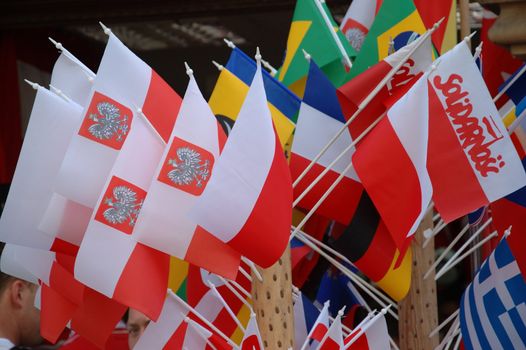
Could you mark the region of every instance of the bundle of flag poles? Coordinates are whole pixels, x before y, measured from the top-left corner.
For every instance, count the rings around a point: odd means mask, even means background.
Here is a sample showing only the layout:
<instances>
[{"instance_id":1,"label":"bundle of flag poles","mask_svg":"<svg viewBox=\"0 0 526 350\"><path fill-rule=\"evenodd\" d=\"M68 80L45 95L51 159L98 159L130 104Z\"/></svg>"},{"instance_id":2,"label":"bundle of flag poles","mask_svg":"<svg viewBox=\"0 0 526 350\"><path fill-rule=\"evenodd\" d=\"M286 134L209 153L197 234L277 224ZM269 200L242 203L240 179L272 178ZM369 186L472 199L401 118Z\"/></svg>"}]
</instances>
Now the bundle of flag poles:
<instances>
[{"instance_id":1,"label":"bundle of flag poles","mask_svg":"<svg viewBox=\"0 0 526 350\"><path fill-rule=\"evenodd\" d=\"M456 1L353 0L339 28L324 0L297 0L282 65L276 70L257 53L253 57L230 43L231 53L225 66L214 62L220 71L210 99L206 101L187 63L187 89L181 96L103 24L108 41L96 74L59 43L51 40L60 52L52 73L49 89L28 81L37 94L0 224L0 240L6 243L1 262L1 271L40 285L41 335L52 344L58 342L67 328L102 349L127 309L138 310L151 320L135 349L266 349L252 305L252 279L262 279L258 269L272 267L290 246L292 271L294 332L293 349L398 349L388 331L386 315L398 320L396 303L404 299L410 290L414 234L425 216L434 213L437 226L425 234L428 243L450 222L469 215L470 222L452 241L422 278L439 277L480 248L485 260L460 301L460 308L429 336L451 323L439 349L462 346L468 349L526 348L526 223L526 147L526 66L486 38L496 15L485 9L481 45L472 55L468 37L456 43ZM329 261L314 293L303 293L321 259ZM464 245L451 253L461 239Z\"/></svg>"}]
</instances>

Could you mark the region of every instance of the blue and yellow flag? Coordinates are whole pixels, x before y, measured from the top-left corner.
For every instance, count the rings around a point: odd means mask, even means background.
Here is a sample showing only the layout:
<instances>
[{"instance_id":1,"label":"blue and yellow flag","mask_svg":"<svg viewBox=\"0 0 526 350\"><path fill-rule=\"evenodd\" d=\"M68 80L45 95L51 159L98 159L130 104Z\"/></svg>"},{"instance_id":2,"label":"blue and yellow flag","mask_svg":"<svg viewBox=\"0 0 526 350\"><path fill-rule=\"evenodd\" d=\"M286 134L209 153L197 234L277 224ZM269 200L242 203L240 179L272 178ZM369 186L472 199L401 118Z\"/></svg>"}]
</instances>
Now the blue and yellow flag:
<instances>
[{"instance_id":1,"label":"blue and yellow flag","mask_svg":"<svg viewBox=\"0 0 526 350\"><path fill-rule=\"evenodd\" d=\"M213 112L221 122L231 122L230 127L237 117L248 91L250 85L256 71L256 62L240 50L238 48L234 48L228 61L225 67L220 74L215 87L209 100L209 104ZM282 146L285 147L294 130L301 102L299 98L274 78L267 72L263 70L263 80L269 107L276 130Z\"/></svg>"}]
</instances>

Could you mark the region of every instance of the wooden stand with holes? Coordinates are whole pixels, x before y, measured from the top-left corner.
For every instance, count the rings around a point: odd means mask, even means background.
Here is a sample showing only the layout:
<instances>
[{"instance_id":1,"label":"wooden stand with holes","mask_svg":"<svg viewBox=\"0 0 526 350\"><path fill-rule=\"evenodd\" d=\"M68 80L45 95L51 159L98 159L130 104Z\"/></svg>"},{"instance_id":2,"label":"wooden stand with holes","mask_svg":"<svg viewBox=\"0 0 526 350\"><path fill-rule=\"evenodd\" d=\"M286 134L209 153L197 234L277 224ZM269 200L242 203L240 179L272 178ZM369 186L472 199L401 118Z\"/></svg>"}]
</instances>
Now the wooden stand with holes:
<instances>
[{"instance_id":1,"label":"wooden stand with holes","mask_svg":"<svg viewBox=\"0 0 526 350\"><path fill-rule=\"evenodd\" d=\"M276 264L267 269L259 269L263 278L263 283L260 282L254 274L252 274L253 281L252 288L253 309L257 316L257 320L265 349L279 350L282 349L286 350L293 347L294 332L293 315L290 248L288 248Z\"/></svg>"},{"instance_id":2,"label":"wooden stand with holes","mask_svg":"<svg viewBox=\"0 0 526 350\"><path fill-rule=\"evenodd\" d=\"M425 217L416 233L412 245L413 254L412 277L411 284L408 295L399 304L399 342L401 350L413 350L434 349L439 343L438 334L429 339L430 332L436 328L438 324L438 318L435 273L433 272L425 281L423 277L434 261L434 240L430 241L426 248L421 248L425 239L423 233L425 229L433 227L432 216L432 212Z\"/></svg>"}]
</instances>

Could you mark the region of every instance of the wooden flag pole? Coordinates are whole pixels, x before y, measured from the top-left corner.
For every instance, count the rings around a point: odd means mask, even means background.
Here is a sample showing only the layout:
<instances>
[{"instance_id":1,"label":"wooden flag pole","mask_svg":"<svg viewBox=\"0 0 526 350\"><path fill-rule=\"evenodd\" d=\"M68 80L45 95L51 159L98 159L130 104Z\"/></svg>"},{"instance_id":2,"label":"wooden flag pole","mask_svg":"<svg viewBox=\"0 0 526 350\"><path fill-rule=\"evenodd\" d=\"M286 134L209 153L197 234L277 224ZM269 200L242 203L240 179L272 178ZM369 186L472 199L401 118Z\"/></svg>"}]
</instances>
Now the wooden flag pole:
<instances>
[{"instance_id":1,"label":"wooden flag pole","mask_svg":"<svg viewBox=\"0 0 526 350\"><path fill-rule=\"evenodd\" d=\"M460 15L460 36L461 38L465 37L469 34L471 30L470 17L469 0L458 0L458 3ZM467 45L471 45L470 41Z\"/></svg>"},{"instance_id":2,"label":"wooden flag pole","mask_svg":"<svg viewBox=\"0 0 526 350\"><path fill-rule=\"evenodd\" d=\"M399 304L399 333L400 349L407 350L434 349L439 343L438 335L429 336L432 331L438 326L438 317L436 287L436 283L434 279L434 271L431 272L431 278L424 279L424 275L433 263L434 259L434 239L425 248L423 247L424 237L424 231L433 228L432 214L430 211L422 221L414 237L412 244L413 259L412 270L411 284L408 295Z\"/></svg>"},{"instance_id":3,"label":"wooden flag pole","mask_svg":"<svg viewBox=\"0 0 526 350\"><path fill-rule=\"evenodd\" d=\"M294 333L294 322L292 302L292 281L290 247L287 248L282 257L273 265L269 268L265 269L259 269L264 281L253 278L252 291L253 309L257 316L257 321L265 349L288 349L293 347Z\"/></svg>"}]
</instances>

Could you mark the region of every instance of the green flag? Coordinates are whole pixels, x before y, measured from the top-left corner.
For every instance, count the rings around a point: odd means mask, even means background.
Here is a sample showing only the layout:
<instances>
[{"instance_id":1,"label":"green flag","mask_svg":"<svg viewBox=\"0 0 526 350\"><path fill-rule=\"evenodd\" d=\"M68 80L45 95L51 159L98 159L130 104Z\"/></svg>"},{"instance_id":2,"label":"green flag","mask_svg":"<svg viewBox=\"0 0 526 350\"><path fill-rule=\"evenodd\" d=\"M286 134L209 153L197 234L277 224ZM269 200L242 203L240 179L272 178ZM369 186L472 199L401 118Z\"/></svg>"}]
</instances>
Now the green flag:
<instances>
[{"instance_id":1,"label":"green flag","mask_svg":"<svg viewBox=\"0 0 526 350\"><path fill-rule=\"evenodd\" d=\"M359 54L356 58L348 78L353 78L383 59L388 56L389 48L392 39L394 43L394 49L396 50L404 46L426 31L425 26L412 0L384 0L366 37Z\"/></svg>"},{"instance_id":2,"label":"green flag","mask_svg":"<svg viewBox=\"0 0 526 350\"><path fill-rule=\"evenodd\" d=\"M304 56L304 49L328 75L329 79L337 86L341 85L343 78L347 73L342 48L351 59L356 55L353 49L339 29L326 5L318 0L298 0L295 9L289 33L285 58L282 66L277 74L279 80L300 96L303 94L305 79L308 72L309 65ZM329 25L320 9L325 13L331 25ZM336 38L341 43L339 47ZM337 35L332 35L331 30Z\"/></svg>"}]
</instances>

